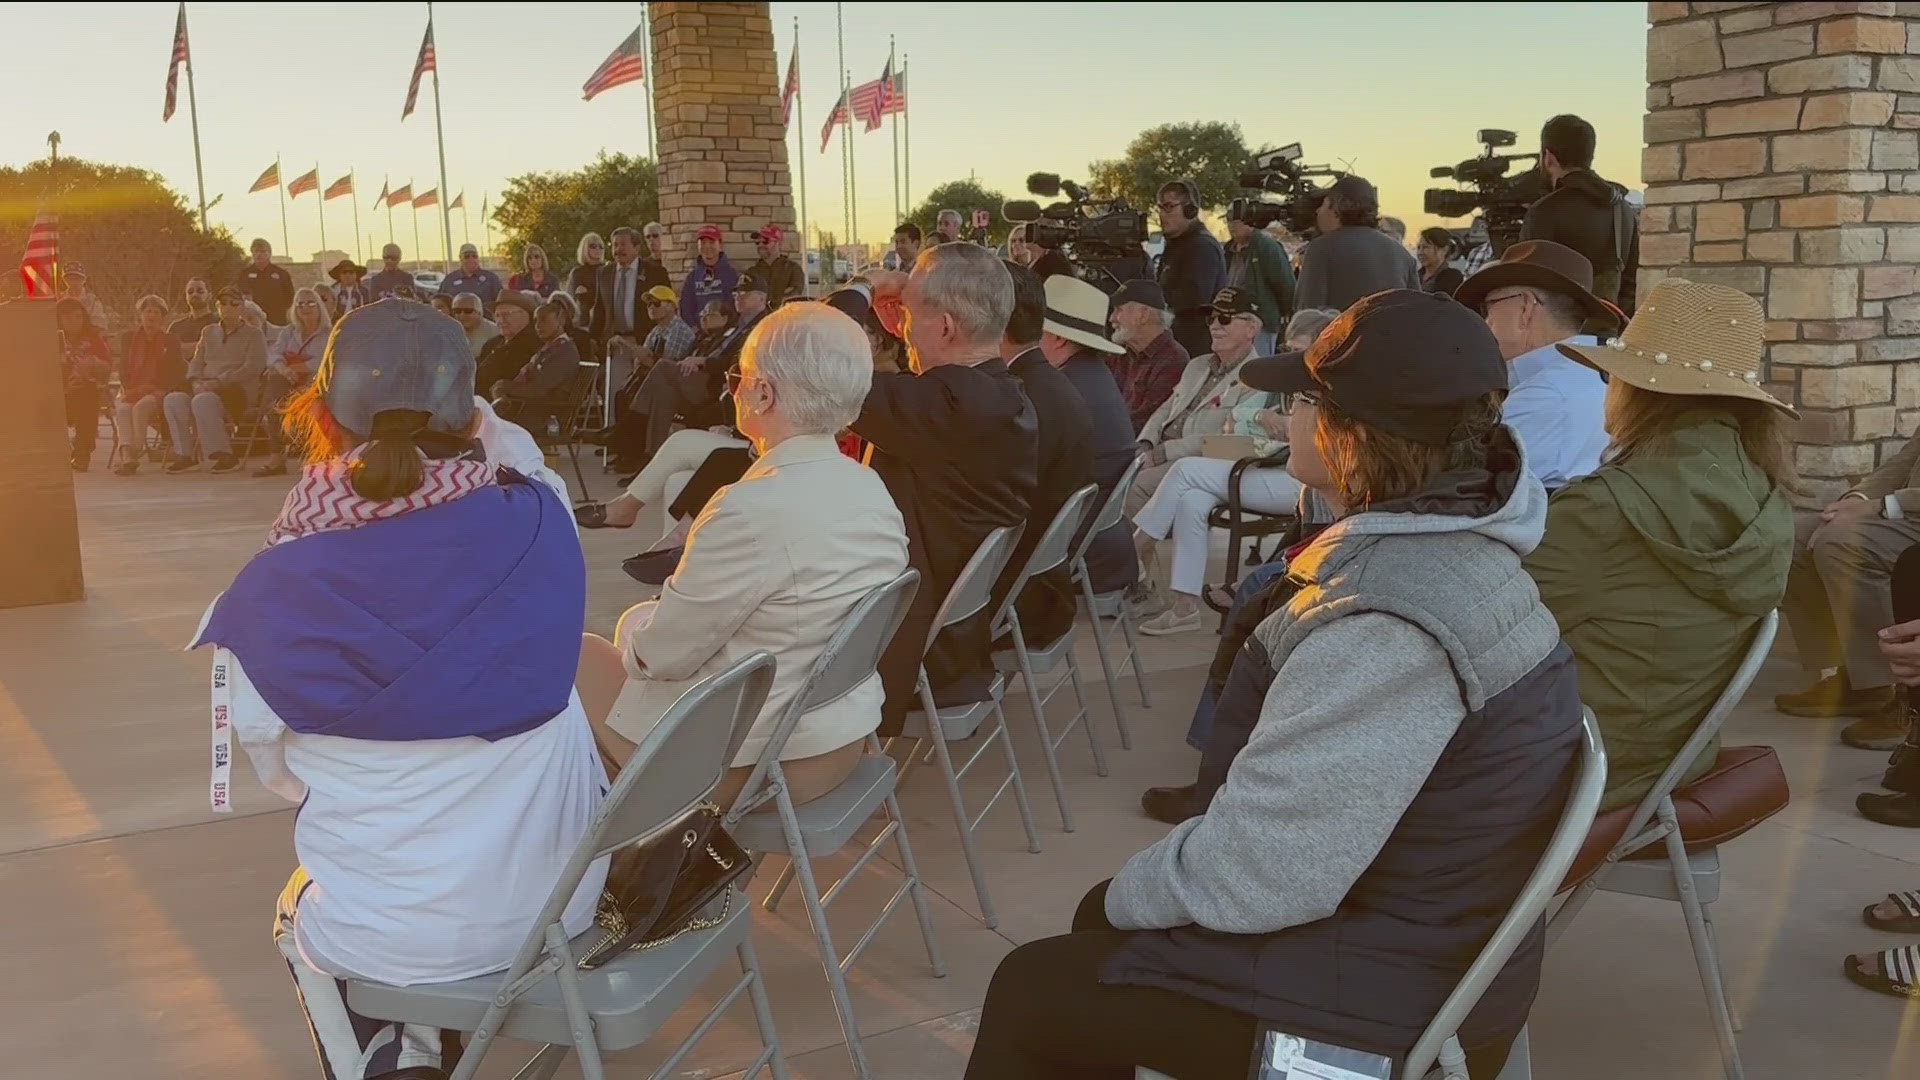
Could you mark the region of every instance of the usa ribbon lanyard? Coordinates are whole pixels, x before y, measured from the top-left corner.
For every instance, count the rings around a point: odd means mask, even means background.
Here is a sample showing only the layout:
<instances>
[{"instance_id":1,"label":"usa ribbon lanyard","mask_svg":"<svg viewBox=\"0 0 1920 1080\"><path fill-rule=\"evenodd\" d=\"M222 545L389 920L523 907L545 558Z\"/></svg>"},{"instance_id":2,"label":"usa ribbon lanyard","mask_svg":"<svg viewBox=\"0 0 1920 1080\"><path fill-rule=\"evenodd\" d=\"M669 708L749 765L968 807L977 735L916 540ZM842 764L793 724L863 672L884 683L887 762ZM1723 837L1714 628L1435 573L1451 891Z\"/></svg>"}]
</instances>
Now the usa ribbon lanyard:
<instances>
[{"instance_id":1,"label":"usa ribbon lanyard","mask_svg":"<svg viewBox=\"0 0 1920 1080\"><path fill-rule=\"evenodd\" d=\"M211 775L209 793L211 808L216 813L231 813L232 725L232 695L229 661L222 649L212 665L211 684Z\"/></svg>"}]
</instances>

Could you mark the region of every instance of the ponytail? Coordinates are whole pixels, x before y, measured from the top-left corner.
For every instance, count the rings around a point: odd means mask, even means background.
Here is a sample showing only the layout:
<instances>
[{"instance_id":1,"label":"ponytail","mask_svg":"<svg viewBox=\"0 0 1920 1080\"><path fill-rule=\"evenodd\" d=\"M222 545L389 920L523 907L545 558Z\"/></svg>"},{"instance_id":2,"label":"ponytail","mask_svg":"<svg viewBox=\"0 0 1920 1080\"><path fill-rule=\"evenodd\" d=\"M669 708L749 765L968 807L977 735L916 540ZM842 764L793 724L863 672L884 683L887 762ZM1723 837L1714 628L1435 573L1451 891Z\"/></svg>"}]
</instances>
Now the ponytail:
<instances>
[{"instance_id":1,"label":"ponytail","mask_svg":"<svg viewBox=\"0 0 1920 1080\"><path fill-rule=\"evenodd\" d=\"M369 439L360 450L350 475L350 483L356 493L369 500L385 500L405 497L417 491L424 479L423 456L414 439L427 431L430 413L413 410L387 410L375 415Z\"/></svg>"}]
</instances>

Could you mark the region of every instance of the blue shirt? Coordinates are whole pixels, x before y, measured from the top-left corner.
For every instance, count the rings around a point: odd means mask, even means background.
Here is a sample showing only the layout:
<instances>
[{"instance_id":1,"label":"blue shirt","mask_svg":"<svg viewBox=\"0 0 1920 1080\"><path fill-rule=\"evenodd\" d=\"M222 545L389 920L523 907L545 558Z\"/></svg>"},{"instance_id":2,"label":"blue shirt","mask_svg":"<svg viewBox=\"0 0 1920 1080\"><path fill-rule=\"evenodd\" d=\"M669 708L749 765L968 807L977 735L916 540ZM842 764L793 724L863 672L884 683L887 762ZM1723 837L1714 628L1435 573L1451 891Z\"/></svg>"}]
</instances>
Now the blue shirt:
<instances>
[{"instance_id":1,"label":"blue shirt","mask_svg":"<svg viewBox=\"0 0 1920 1080\"><path fill-rule=\"evenodd\" d=\"M501 281L492 271L482 268L469 276L463 269L456 269L445 277L437 290L439 294L452 297L465 292L475 293L489 310L494 304L503 288Z\"/></svg>"},{"instance_id":2,"label":"blue shirt","mask_svg":"<svg viewBox=\"0 0 1920 1080\"><path fill-rule=\"evenodd\" d=\"M1606 387L1598 372L1560 353L1556 343L1525 353L1509 362L1510 389L1503 411L1504 422L1519 436L1531 471L1550 491L1597 469L1609 441L1602 425ZM1568 342L1583 340L1577 335Z\"/></svg>"}]
</instances>

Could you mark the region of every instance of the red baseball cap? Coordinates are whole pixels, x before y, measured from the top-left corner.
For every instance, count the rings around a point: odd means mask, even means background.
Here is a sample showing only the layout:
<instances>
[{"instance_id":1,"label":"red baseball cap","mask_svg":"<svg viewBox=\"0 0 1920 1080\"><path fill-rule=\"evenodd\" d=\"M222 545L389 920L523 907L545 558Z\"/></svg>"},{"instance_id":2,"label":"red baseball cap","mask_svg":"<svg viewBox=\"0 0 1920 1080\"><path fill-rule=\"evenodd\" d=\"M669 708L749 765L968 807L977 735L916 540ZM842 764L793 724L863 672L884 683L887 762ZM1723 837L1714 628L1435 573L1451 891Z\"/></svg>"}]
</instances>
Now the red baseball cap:
<instances>
[{"instance_id":1,"label":"red baseball cap","mask_svg":"<svg viewBox=\"0 0 1920 1080\"><path fill-rule=\"evenodd\" d=\"M784 232L777 224L769 223L752 234L754 239L778 245L783 240Z\"/></svg>"},{"instance_id":2,"label":"red baseball cap","mask_svg":"<svg viewBox=\"0 0 1920 1080\"><path fill-rule=\"evenodd\" d=\"M696 241L712 240L717 241L723 241L724 237L720 227L709 224L701 226L696 235Z\"/></svg>"}]
</instances>

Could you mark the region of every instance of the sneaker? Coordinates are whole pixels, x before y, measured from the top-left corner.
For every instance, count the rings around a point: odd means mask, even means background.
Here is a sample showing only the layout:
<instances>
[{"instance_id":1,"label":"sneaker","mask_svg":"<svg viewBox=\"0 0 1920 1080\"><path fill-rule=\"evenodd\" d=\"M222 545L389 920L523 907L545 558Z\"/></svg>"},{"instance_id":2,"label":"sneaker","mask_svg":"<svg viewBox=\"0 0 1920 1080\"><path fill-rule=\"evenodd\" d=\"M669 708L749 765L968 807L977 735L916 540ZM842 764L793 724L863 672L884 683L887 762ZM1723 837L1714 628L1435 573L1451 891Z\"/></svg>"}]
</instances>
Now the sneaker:
<instances>
[{"instance_id":1,"label":"sneaker","mask_svg":"<svg viewBox=\"0 0 1920 1080\"><path fill-rule=\"evenodd\" d=\"M1851 688L1843 671L1822 679L1806 690L1777 696L1774 702L1777 710L1791 716L1826 718L1844 716L1867 717L1887 709L1896 699L1892 686L1860 690Z\"/></svg>"},{"instance_id":2,"label":"sneaker","mask_svg":"<svg viewBox=\"0 0 1920 1080\"><path fill-rule=\"evenodd\" d=\"M1158 589L1149 581L1141 580L1127 590L1128 605L1136 618L1146 619L1162 614L1170 608L1171 601L1164 591Z\"/></svg>"},{"instance_id":3,"label":"sneaker","mask_svg":"<svg viewBox=\"0 0 1920 1080\"><path fill-rule=\"evenodd\" d=\"M133 459L129 459L117 465L113 469L114 474L123 477L134 475L138 470L139 466L139 462Z\"/></svg>"},{"instance_id":4,"label":"sneaker","mask_svg":"<svg viewBox=\"0 0 1920 1080\"><path fill-rule=\"evenodd\" d=\"M242 462L234 455L230 453L216 453L211 456L211 465L210 472L217 474L229 473L242 468Z\"/></svg>"},{"instance_id":5,"label":"sneaker","mask_svg":"<svg viewBox=\"0 0 1920 1080\"><path fill-rule=\"evenodd\" d=\"M90 455L73 454L70 459L70 466L73 472L80 473L88 472L90 467Z\"/></svg>"},{"instance_id":6,"label":"sneaker","mask_svg":"<svg viewBox=\"0 0 1920 1080\"><path fill-rule=\"evenodd\" d=\"M1873 714L1854 721L1841 731L1840 739L1846 745L1862 749L1885 752L1895 750L1903 744L1908 731L1908 720L1904 704L1896 695L1890 705Z\"/></svg>"},{"instance_id":7,"label":"sneaker","mask_svg":"<svg viewBox=\"0 0 1920 1080\"><path fill-rule=\"evenodd\" d=\"M1877 823L1906 828L1920 828L1920 796L1901 794L1861 793L1856 800L1856 807L1862 816Z\"/></svg>"},{"instance_id":8,"label":"sneaker","mask_svg":"<svg viewBox=\"0 0 1920 1080\"><path fill-rule=\"evenodd\" d=\"M1138 628L1141 633L1151 636L1165 636L1200 630L1204 625L1206 613L1199 609L1182 615L1169 608L1158 615L1141 622Z\"/></svg>"},{"instance_id":9,"label":"sneaker","mask_svg":"<svg viewBox=\"0 0 1920 1080\"><path fill-rule=\"evenodd\" d=\"M164 467L164 472L171 474L183 473L194 469L198 463L194 458L181 455L174 455Z\"/></svg>"},{"instance_id":10,"label":"sneaker","mask_svg":"<svg viewBox=\"0 0 1920 1080\"><path fill-rule=\"evenodd\" d=\"M1142 810L1152 819L1170 825L1176 825L1190 818L1205 814L1209 802L1199 796L1197 783L1174 787L1150 787L1141 797Z\"/></svg>"}]
</instances>

